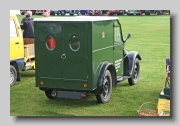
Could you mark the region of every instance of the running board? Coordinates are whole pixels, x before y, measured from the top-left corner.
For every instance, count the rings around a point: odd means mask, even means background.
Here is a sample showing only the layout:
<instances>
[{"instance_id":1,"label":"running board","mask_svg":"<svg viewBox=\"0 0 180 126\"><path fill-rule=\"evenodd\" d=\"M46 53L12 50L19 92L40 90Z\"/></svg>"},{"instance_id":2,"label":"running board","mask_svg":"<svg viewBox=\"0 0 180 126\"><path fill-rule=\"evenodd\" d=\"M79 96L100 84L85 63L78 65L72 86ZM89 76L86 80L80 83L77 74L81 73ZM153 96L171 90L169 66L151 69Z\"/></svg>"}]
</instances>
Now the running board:
<instances>
[{"instance_id":1,"label":"running board","mask_svg":"<svg viewBox=\"0 0 180 126\"><path fill-rule=\"evenodd\" d=\"M117 76L117 82L120 82L126 79L130 78L130 76Z\"/></svg>"}]
</instances>

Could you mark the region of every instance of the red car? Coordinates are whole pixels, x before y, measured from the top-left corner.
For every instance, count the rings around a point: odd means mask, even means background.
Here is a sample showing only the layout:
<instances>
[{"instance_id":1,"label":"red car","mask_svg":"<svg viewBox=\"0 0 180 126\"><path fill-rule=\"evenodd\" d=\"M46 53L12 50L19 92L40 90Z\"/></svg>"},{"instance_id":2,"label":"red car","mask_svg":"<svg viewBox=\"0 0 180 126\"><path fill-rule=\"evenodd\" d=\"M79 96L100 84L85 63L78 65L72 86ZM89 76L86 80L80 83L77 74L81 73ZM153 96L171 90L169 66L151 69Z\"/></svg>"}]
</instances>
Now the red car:
<instances>
[{"instance_id":1,"label":"red car","mask_svg":"<svg viewBox=\"0 0 180 126\"><path fill-rule=\"evenodd\" d=\"M124 15L125 11L126 10L108 10L108 14L111 15L117 14L118 15Z\"/></svg>"},{"instance_id":2,"label":"red car","mask_svg":"<svg viewBox=\"0 0 180 126\"><path fill-rule=\"evenodd\" d=\"M27 11L30 11L28 10L20 10L21 15L25 14ZM34 15L36 11L36 10L29 10L33 12L31 13Z\"/></svg>"},{"instance_id":3,"label":"red car","mask_svg":"<svg viewBox=\"0 0 180 126\"><path fill-rule=\"evenodd\" d=\"M93 15L93 11L94 11L94 15L102 15L102 11L100 10L88 10L88 14L91 15Z\"/></svg>"}]
</instances>

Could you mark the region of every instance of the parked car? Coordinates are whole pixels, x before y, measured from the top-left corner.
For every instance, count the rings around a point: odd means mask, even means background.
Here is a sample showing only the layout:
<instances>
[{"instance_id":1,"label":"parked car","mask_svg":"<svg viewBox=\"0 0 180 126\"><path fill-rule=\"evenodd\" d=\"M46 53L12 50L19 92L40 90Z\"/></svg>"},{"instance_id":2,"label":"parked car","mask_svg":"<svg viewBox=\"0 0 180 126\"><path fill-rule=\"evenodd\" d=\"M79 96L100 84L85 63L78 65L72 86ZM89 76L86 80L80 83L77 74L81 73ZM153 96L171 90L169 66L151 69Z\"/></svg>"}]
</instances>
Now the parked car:
<instances>
[{"instance_id":1,"label":"parked car","mask_svg":"<svg viewBox=\"0 0 180 126\"><path fill-rule=\"evenodd\" d=\"M155 14L159 15L162 15L163 14L163 10L145 10L145 15Z\"/></svg>"},{"instance_id":2,"label":"parked car","mask_svg":"<svg viewBox=\"0 0 180 126\"><path fill-rule=\"evenodd\" d=\"M102 10L88 10L88 14L90 15L102 15ZM94 11L94 14L93 13Z\"/></svg>"},{"instance_id":3,"label":"parked car","mask_svg":"<svg viewBox=\"0 0 180 126\"><path fill-rule=\"evenodd\" d=\"M77 14L77 16L80 10L70 10L69 13L70 16L73 16L75 14Z\"/></svg>"},{"instance_id":4,"label":"parked car","mask_svg":"<svg viewBox=\"0 0 180 126\"><path fill-rule=\"evenodd\" d=\"M126 11L127 15L142 15L142 11L140 10L128 10Z\"/></svg>"},{"instance_id":5,"label":"parked car","mask_svg":"<svg viewBox=\"0 0 180 126\"><path fill-rule=\"evenodd\" d=\"M70 10L59 10L58 13L59 11L59 15L63 16L67 14L69 14Z\"/></svg>"},{"instance_id":6,"label":"parked car","mask_svg":"<svg viewBox=\"0 0 180 126\"><path fill-rule=\"evenodd\" d=\"M20 10L21 15L27 14L25 13L28 11L30 11L28 10ZM32 11L32 15L34 15L36 11L36 10L29 10L31 11Z\"/></svg>"},{"instance_id":7,"label":"parked car","mask_svg":"<svg viewBox=\"0 0 180 126\"><path fill-rule=\"evenodd\" d=\"M55 14L59 15L60 11L59 13L59 10L50 10L50 15L57 15Z\"/></svg>"},{"instance_id":8,"label":"parked car","mask_svg":"<svg viewBox=\"0 0 180 126\"><path fill-rule=\"evenodd\" d=\"M170 16L170 10L163 10L163 14L169 14Z\"/></svg>"},{"instance_id":9,"label":"parked car","mask_svg":"<svg viewBox=\"0 0 180 126\"><path fill-rule=\"evenodd\" d=\"M88 10L81 10L79 11L80 15L88 15Z\"/></svg>"},{"instance_id":10,"label":"parked car","mask_svg":"<svg viewBox=\"0 0 180 126\"><path fill-rule=\"evenodd\" d=\"M36 9L35 14L40 15L41 15L48 10L37 10Z\"/></svg>"},{"instance_id":11,"label":"parked car","mask_svg":"<svg viewBox=\"0 0 180 126\"><path fill-rule=\"evenodd\" d=\"M114 14L119 15L124 15L124 11L126 10L108 10L108 14L111 15L116 15Z\"/></svg>"}]
</instances>

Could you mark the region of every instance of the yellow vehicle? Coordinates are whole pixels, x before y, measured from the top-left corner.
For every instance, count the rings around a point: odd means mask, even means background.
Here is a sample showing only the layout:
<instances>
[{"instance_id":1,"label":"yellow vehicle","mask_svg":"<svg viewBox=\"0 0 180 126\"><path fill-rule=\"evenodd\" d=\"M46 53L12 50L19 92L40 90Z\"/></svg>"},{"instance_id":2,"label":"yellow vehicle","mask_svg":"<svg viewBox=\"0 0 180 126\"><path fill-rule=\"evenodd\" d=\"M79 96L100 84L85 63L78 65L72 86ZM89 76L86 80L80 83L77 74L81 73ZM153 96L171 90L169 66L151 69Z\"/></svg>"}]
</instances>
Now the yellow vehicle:
<instances>
[{"instance_id":1,"label":"yellow vehicle","mask_svg":"<svg viewBox=\"0 0 180 126\"><path fill-rule=\"evenodd\" d=\"M12 86L17 82L15 81L20 81L20 71L23 70L35 69L35 63L34 46L34 39L24 39L23 41L22 31L17 17L16 14L11 14L10 12L10 86Z\"/></svg>"}]
</instances>

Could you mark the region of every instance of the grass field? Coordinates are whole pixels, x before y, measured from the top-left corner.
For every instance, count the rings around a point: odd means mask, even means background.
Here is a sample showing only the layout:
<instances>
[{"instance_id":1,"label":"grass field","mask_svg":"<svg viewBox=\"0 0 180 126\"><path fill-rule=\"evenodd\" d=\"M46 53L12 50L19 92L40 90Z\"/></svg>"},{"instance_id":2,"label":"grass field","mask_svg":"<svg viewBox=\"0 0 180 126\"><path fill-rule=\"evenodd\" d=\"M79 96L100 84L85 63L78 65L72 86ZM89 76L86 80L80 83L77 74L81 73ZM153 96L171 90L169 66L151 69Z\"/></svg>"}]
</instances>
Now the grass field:
<instances>
[{"instance_id":1,"label":"grass field","mask_svg":"<svg viewBox=\"0 0 180 126\"><path fill-rule=\"evenodd\" d=\"M127 80L120 83L117 87L113 88L111 98L109 102L105 104L99 104L96 102L96 98L93 94L89 94L86 98L82 100L62 99L50 100L45 96L44 92L35 87L35 71L25 71L21 72L22 77L21 82L17 82L14 86L10 88L10 115L13 116L138 116L137 111L142 104L146 102L152 102L157 104L160 92L162 88L165 74L165 58L170 56L170 15L162 15L158 16L156 15L146 16L118 16L122 26L124 38L128 32L131 34L131 38L125 43L125 48L129 51L138 51L142 57L142 61L140 61L141 68L140 73L139 84L130 87ZM145 106L152 110L156 108L153 106ZM19 21L25 16L18 16ZM39 17L35 15L34 18Z\"/></svg>"}]
</instances>

